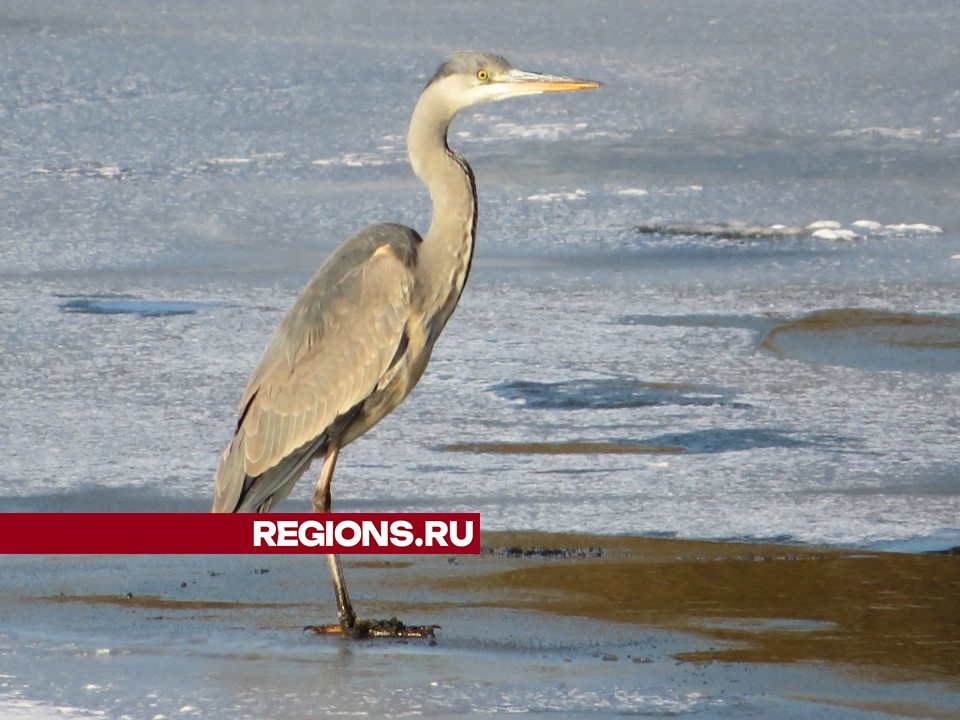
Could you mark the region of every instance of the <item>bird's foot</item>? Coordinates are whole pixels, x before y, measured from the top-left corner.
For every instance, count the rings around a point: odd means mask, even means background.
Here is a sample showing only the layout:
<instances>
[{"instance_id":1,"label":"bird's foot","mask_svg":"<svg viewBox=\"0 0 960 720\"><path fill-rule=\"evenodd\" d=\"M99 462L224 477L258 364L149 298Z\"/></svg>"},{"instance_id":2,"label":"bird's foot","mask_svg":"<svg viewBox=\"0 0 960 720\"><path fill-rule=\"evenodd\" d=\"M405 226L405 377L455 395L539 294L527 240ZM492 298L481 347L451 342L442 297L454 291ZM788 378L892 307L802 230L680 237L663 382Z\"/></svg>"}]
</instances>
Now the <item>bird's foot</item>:
<instances>
[{"instance_id":1,"label":"bird's foot","mask_svg":"<svg viewBox=\"0 0 960 720\"><path fill-rule=\"evenodd\" d=\"M389 619L373 620L357 620L352 626L344 626L339 624L308 626L304 628L304 632L320 635L339 635L352 639L383 638L424 638L435 639L435 630L440 629L439 625L425 625L419 626L407 625L394 617Z\"/></svg>"}]
</instances>

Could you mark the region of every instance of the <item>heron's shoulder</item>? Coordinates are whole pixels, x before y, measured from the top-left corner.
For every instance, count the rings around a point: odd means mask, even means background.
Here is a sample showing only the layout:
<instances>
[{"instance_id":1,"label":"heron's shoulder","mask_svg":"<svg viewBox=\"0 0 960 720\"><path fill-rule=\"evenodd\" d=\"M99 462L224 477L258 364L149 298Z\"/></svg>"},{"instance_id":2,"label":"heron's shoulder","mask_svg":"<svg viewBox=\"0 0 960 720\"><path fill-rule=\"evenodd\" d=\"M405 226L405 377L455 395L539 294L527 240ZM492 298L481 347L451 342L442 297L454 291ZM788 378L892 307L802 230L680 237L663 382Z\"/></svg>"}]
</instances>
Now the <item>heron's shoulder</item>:
<instances>
[{"instance_id":1,"label":"heron's shoulder","mask_svg":"<svg viewBox=\"0 0 960 720\"><path fill-rule=\"evenodd\" d=\"M401 225L384 223L369 226L348 238L330 255L303 289L274 332L249 382L241 407L246 405L264 383L280 387L298 372L315 372L314 367L326 367L341 357L352 358L351 352L343 349L366 343L370 332L381 332L389 336L390 353L394 352L411 306L411 298L414 286L417 248L422 241L417 231Z\"/></svg>"},{"instance_id":2,"label":"heron's shoulder","mask_svg":"<svg viewBox=\"0 0 960 720\"><path fill-rule=\"evenodd\" d=\"M396 223L383 222L370 225L358 232L348 240L348 242L358 239L387 243L414 243L419 244L423 240L418 232L412 228Z\"/></svg>"},{"instance_id":3,"label":"heron's shoulder","mask_svg":"<svg viewBox=\"0 0 960 720\"><path fill-rule=\"evenodd\" d=\"M351 236L333 253L328 262L340 266L355 266L365 263L373 257L383 257L385 252L411 269L416 263L417 255L422 238L418 232L408 226L392 223L378 223L367 227Z\"/></svg>"}]
</instances>

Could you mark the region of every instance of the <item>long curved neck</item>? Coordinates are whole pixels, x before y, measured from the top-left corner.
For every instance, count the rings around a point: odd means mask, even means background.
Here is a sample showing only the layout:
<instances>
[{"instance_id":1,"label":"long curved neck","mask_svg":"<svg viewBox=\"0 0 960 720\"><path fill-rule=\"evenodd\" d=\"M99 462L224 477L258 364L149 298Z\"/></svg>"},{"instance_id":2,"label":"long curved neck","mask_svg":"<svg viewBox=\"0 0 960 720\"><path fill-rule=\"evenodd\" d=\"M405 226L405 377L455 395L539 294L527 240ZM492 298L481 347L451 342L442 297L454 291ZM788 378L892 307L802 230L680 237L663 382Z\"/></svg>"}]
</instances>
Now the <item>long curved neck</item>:
<instances>
[{"instance_id":1,"label":"long curved neck","mask_svg":"<svg viewBox=\"0 0 960 720\"><path fill-rule=\"evenodd\" d=\"M429 86L421 96L412 116L407 141L409 159L415 173L429 190L432 202L431 221L418 254L417 277L423 291L422 298L430 321L428 330L435 340L456 306L469 273L473 255L477 218L476 186L472 171L465 160L449 149L446 138L450 122L455 111L445 103L443 94Z\"/></svg>"}]
</instances>

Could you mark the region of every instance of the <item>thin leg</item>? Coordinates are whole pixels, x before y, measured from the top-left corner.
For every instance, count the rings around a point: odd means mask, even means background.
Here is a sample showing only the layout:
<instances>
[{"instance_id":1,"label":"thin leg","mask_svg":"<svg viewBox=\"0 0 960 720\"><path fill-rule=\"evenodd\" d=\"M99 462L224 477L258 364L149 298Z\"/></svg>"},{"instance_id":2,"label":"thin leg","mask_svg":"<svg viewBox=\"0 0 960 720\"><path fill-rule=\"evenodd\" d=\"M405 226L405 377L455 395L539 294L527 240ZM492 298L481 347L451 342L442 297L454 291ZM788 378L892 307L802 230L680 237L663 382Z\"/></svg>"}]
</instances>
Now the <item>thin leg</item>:
<instances>
[{"instance_id":1,"label":"thin leg","mask_svg":"<svg viewBox=\"0 0 960 720\"><path fill-rule=\"evenodd\" d=\"M331 444L327 449L318 479L315 485L312 502L314 512L321 513L330 512L332 503L331 486L333 473L335 468L339 452L339 448Z\"/></svg>"},{"instance_id":2,"label":"thin leg","mask_svg":"<svg viewBox=\"0 0 960 720\"><path fill-rule=\"evenodd\" d=\"M357 638L372 637L433 638L436 627L432 625L418 626L408 626L394 618L387 620L358 622L348 596L339 555L329 554L327 558L337 600L340 633L348 637ZM318 513L330 512L332 501L331 488L332 478L339 452L339 447L330 445L326 452L320 474L316 483L312 500L313 510ZM305 629L318 634L326 634L331 632L332 626L312 626Z\"/></svg>"},{"instance_id":3,"label":"thin leg","mask_svg":"<svg viewBox=\"0 0 960 720\"><path fill-rule=\"evenodd\" d=\"M347 592L339 555L329 554L327 558L332 578L337 599L339 621L341 626L345 631L353 628L356 624L356 616L353 609Z\"/></svg>"},{"instance_id":4,"label":"thin leg","mask_svg":"<svg viewBox=\"0 0 960 720\"><path fill-rule=\"evenodd\" d=\"M345 630L355 627L356 622L356 616L353 610L347 591L339 555L329 554L327 558L335 591L338 609L338 617L341 627ZM315 488L312 502L314 512L321 513L330 512L332 501L331 486L332 478L339 452L339 447L332 445L328 449Z\"/></svg>"}]
</instances>

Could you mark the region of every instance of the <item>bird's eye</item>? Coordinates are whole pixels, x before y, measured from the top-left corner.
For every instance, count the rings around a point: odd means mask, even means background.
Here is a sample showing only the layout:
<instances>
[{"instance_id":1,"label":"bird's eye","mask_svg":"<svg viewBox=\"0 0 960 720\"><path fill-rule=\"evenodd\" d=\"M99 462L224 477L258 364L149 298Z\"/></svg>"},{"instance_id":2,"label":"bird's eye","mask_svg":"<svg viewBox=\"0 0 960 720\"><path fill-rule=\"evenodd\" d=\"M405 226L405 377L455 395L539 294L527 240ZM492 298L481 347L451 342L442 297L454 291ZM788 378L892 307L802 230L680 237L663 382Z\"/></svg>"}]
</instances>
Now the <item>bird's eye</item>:
<instances>
[{"instance_id":1,"label":"bird's eye","mask_svg":"<svg viewBox=\"0 0 960 720\"><path fill-rule=\"evenodd\" d=\"M487 70L482 69L477 71L476 75L477 79L483 82L489 80L489 74Z\"/></svg>"}]
</instances>

